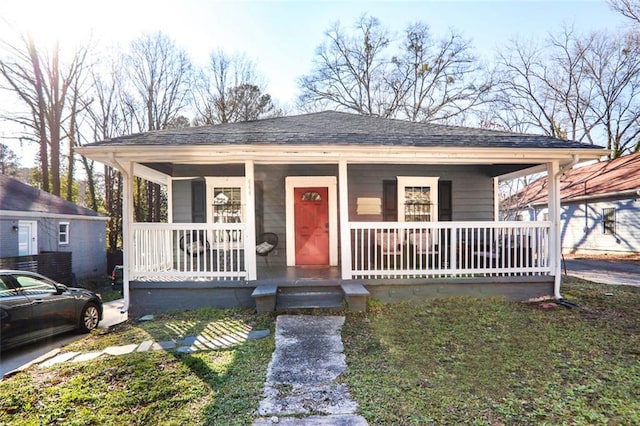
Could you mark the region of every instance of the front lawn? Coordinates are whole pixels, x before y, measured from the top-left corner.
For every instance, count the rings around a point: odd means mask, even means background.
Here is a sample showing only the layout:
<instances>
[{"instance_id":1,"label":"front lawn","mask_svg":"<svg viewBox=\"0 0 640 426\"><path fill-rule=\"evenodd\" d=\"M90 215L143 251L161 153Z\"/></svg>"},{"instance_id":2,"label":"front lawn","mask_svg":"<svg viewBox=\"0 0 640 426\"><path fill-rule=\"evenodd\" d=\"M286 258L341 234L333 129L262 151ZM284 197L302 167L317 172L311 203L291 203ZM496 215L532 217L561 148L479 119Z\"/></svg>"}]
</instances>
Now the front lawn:
<instances>
[{"instance_id":1,"label":"front lawn","mask_svg":"<svg viewBox=\"0 0 640 426\"><path fill-rule=\"evenodd\" d=\"M586 424L640 425L640 288L597 285L567 277L564 288L564 297L578 304L581 308L550 307L540 303L508 303L498 300L453 299L428 301L419 306L406 304L370 306L367 316L352 316L342 332L349 370L343 377L360 406L360 411L371 424Z\"/></svg>"},{"instance_id":2,"label":"front lawn","mask_svg":"<svg viewBox=\"0 0 640 426\"><path fill-rule=\"evenodd\" d=\"M343 333L348 369L339 379L347 383L362 415L373 425L434 424L640 424L640 319L640 288L592 285L576 279L565 279L564 296L581 307L577 309L491 300L463 299L426 300L423 304L370 305L367 314L348 314ZM259 402L269 360L274 349L273 337L250 341L222 350L186 354L158 351L120 356L102 356L89 362L60 364L47 369L33 368L0 382L0 424L176 424L250 425ZM64 350L92 351L112 345L151 340L179 340L188 335L222 332L251 324L255 329L273 328L274 317L243 310L222 311L211 309L157 316L153 322L128 324L106 335L95 332Z\"/></svg>"}]
</instances>

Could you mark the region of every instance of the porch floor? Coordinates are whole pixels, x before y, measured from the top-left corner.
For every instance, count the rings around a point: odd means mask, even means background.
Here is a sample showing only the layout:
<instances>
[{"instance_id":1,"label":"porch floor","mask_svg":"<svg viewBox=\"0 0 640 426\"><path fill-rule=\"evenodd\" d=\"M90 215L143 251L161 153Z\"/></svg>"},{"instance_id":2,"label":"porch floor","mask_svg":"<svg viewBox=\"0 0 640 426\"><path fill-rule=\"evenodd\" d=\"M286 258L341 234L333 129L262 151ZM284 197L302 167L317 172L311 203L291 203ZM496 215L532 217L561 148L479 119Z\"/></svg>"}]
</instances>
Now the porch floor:
<instances>
[{"instance_id":1,"label":"porch floor","mask_svg":"<svg viewBox=\"0 0 640 426\"><path fill-rule=\"evenodd\" d=\"M323 285L338 285L342 282L340 267L333 267L322 266L318 267L314 266L307 267L267 266L265 267L259 267L257 271L257 280L261 283L273 283L282 286L302 284L306 286Z\"/></svg>"}]
</instances>

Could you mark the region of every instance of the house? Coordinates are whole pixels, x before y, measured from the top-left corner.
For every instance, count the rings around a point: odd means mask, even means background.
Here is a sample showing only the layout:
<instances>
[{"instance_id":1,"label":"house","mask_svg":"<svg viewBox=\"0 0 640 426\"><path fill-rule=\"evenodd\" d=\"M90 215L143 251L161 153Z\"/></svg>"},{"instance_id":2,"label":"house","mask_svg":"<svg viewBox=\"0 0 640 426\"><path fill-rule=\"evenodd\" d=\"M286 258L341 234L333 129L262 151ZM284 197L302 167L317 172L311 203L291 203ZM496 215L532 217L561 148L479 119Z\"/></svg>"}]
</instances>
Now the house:
<instances>
[{"instance_id":1,"label":"house","mask_svg":"<svg viewBox=\"0 0 640 426\"><path fill-rule=\"evenodd\" d=\"M367 295L384 301L447 295L501 295L519 299L560 293L559 204L557 185L561 172L577 162L596 159L607 153L603 148L541 136L411 122L330 111L246 122L140 133L97 142L78 149L80 153L122 171L124 183L123 203L125 302L131 315L201 306L256 306L260 310L339 304L344 299L352 308L361 309ZM555 184L549 207L552 214L547 222L498 222L497 186L500 178L549 170ZM136 176L163 185L168 195L168 223L133 222L133 180Z\"/></svg>"},{"instance_id":2,"label":"house","mask_svg":"<svg viewBox=\"0 0 640 426\"><path fill-rule=\"evenodd\" d=\"M42 256L46 253L58 252L71 252L72 272L79 279L104 275L106 271L106 222L108 218L89 209L82 207L4 175L0 175L0 258L10 258L26 256ZM44 262L52 262L50 258Z\"/></svg>"},{"instance_id":3,"label":"house","mask_svg":"<svg viewBox=\"0 0 640 426\"><path fill-rule=\"evenodd\" d=\"M613 253L627 254L640 252L640 152L609 160L575 168L564 173L560 180L561 212L561 233L562 249L564 253L586 254ZM542 177L526 187L514 197L514 202L519 206L520 216L529 220L546 220L549 183L547 177Z\"/></svg>"}]
</instances>

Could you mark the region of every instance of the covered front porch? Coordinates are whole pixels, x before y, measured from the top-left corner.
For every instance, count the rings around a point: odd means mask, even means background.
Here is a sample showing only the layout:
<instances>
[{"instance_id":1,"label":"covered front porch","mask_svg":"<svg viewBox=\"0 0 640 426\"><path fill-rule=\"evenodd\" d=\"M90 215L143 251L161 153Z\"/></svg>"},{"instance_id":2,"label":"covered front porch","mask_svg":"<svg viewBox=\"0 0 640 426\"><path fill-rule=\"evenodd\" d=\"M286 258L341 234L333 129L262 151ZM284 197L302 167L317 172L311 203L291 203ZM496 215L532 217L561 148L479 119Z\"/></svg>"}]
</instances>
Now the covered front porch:
<instances>
[{"instance_id":1,"label":"covered front porch","mask_svg":"<svg viewBox=\"0 0 640 426\"><path fill-rule=\"evenodd\" d=\"M450 220L429 220L407 221L363 220L382 216L381 207L362 206L361 173L371 167L349 163L304 165L304 168L322 176L289 176L288 173L300 173L300 167L262 164L246 161L243 176L188 179L166 175L162 180L143 165L133 167L148 178L152 177L169 188L169 223L128 222L129 286L132 312L139 314L170 309L187 309L199 306L260 306L256 295L263 291L273 292L273 308L282 310L301 307L337 307L346 302L345 285L355 284L363 286L371 297L386 301L448 296L504 296L517 300L553 294L558 267L552 221L523 222L488 220ZM326 263L311 265L298 264L294 226L296 212L291 199L296 187L316 188L327 187L328 205ZM175 222L189 218L195 208L189 201L189 215L181 214L185 182L214 183L222 179L225 186L218 193L230 194L229 185L242 185L240 208L242 215L226 206L220 212L233 220L217 220L215 209L203 214L207 222ZM438 165L401 165L389 166L391 175L400 174L436 173ZM491 197L487 211L473 214L495 219L494 193L498 178L482 176L482 185ZM448 167L450 176L478 181L478 166ZM275 231L279 241L264 254L261 237L267 231ZM436 202L427 207L435 219L445 214ZM215 206L216 189L205 189L210 206ZM228 172L229 164L221 167ZM235 164L235 175L240 174Z\"/></svg>"},{"instance_id":2,"label":"covered front porch","mask_svg":"<svg viewBox=\"0 0 640 426\"><path fill-rule=\"evenodd\" d=\"M542 136L409 122L330 111L247 122L137 134L99 142L78 150L121 171L123 178L124 297L127 308L136 313L210 306L224 307L260 305L258 298L275 294L274 309L278 309L279 295L295 293L290 299L311 300L312 289L341 290L347 304L365 294L382 300L415 299L437 295L500 295L522 299L550 294L560 299L560 215L559 182L562 172L580 161L596 159L604 153L603 149ZM499 180L543 172L549 174L548 221L510 222L499 220ZM162 185L166 189L167 217L166 223L141 223L133 220L135 177Z\"/></svg>"}]
</instances>

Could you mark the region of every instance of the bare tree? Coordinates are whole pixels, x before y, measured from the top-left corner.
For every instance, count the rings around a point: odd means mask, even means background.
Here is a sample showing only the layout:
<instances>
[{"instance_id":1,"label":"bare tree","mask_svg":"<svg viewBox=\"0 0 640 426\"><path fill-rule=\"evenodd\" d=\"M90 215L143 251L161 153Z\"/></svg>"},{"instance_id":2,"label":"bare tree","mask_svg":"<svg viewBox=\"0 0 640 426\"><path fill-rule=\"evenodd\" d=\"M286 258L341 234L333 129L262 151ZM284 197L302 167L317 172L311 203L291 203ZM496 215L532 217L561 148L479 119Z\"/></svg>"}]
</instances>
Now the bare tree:
<instances>
[{"instance_id":1,"label":"bare tree","mask_svg":"<svg viewBox=\"0 0 640 426\"><path fill-rule=\"evenodd\" d=\"M459 34L451 32L445 37L436 41L432 39L427 25L423 23L416 23L407 28L402 49L402 56L392 58L396 68L398 87L406 86L406 93L401 92L393 99L398 99L403 116L411 121L425 122L437 120L446 121L462 114L485 102L492 85L492 76L488 73L484 73L478 59L472 52L471 42L462 38Z\"/></svg>"},{"instance_id":2,"label":"bare tree","mask_svg":"<svg viewBox=\"0 0 640 426\"><path fill-rule=\"evenodd\" d=\"M141 130L158 130L166 128L189 104L190 88L192 80L192 65L185 51L178 48L170 38L161 33L146 35L132 42L128 53L124 54L124 63L129 77L128 81L132 89L124 88L126 95L122 95L125 119ZM162 195L159 185L148 182L144 184L146 190L141 189L142 184L138 179L137 188L136 216L138 220L157 221L161 220L161 203Z\"/></svg>"},{"instance_id":3,"label":"bare tree","mask_svg":"<svg viewBox=\"0 0 640 426\"><path fill-rule=\"evenodd\" d=\"M194 90L194 104L197 114L194 123L198 125L206 125L250 120L267 117L276 113L270 94L264 94L264 85L263 78L257 73L255 64L244 55L229 55L219 49L211 54L208 68L201 72Z\"/></svg>"},{"instance_id":4,"label":"bare tree","mask_svg":"<svg viewBox=\"0 0 640 426\"><path fill-rule=\"evenodd\" d=\"M94 70L91 74L91 92L85 94L82 101L92 132L84 140L103 140L122 135L128 133L130 129L126 126L126 121L123 116L124 112L120 96L123 91L122 86L124 80L120 61L106 59L104 63L109 64L100 71ZM104 166L104 208L109 218L107 225L107 246L110 251L115 251L120 247L122 231L122 178L120 172L108 166ZM94 161L82 156L82 161L88 178L90 191L95 191L91 195L93 202L98 203L95 193L97 184L95 166Z\"/></svg>"},{"instance_id":5,"label":"bare tree","mask_svg":"<svg viewBox=\"0 0 640 426\"><path fill-rule=\"evenodd\" d=\"M388 99L394 92L388 87L387 77L390 60L385 53L392 40L387 31L376 17L362 16L356 24L353 35L336 23L326 33L327 41L317 48L313 71L298 81L302 92L298 103L302 109L323 109L327 107L352 111L362 114L388 117L395 113L393 106L399 103L394 99Z\"/></svg>"},{"instance_id":6,"label":"bare tree","mask_svg":"<svg viewBox=\"0 0 640 426\"><path fill-rule=\"evenodd\" d=\"M540 131L550 136L604 145L613 151L612 158L627 152L638 150L640 107L640 46L636 35L630 33L622 37L605 33L595 33L581 37L566 28L560 35L550 37L543 47L539 48L514 42L505 47L499 58L498 72L503 77L498 84L492 110L494 114L493 119L504 128L531 131Z\"/></svg>"},{"instance_id":7,"label":"bare tree","mask_svg":"<svg viewBox=\"0 0 640 426\"><path fill-rule=\"evenodd\" d=\"M640 142L638 137L640 133L640 40L637 34L629 33L625 38L613 37L605 33L591 34L584 42L585 46L582 61L582 68L588 76L591 90L590 102L587 106L593 120L592 126L602 132L606 138L606 147L612 150L612 158L616 158L626 153L638 152L640 148Z\"/></svg>"},{"instance_id":8,"label":"bare tree","mask_svg":"<svg viewBox=\"0 0 640 426\"><path fill-rule=\"evenodd\" d=\"M301 108L307 110L330 108L352 111L363 114L402 118L418 122L437 121L447 121L457 118L486 101L491 85L490 74L483 73L479 61L472 52L471 43L453 31L439 41L432 37L426 24L419 22L408 26L401 39L394 39L377 18L364 16L357 23L352 33L336 24L326 33L327 41L318 48L312 72L300 79L299 84L302 91L299 102Z\"/></svg>"},{"instance_id":9,"label":"bare tree","mask_svg":"<svg viewBox=\"0 0 640 426\"><path fill-rule=\"evenodd\" d=\"M628 18L635 22L636 24L640 24L640 2L637 0L609 0L608 2L613 9Z\"/></svg>"},{"instance_id":10,"label":"bare tree","mask_svg":"<svg viewBox=\"0 0 640 426\"><path fill-rule=\"evenodd\" d=\"M6 54L0 61L0 73L4 78L5 84L0 87L14 93L28 110L27 114L18 114L4 117L29 129L25 138L36 141L39 145L39 152L43 189L59 196L61 195L60 175L61 143L64 138L64 127L67 120L74 115L74 111L68 111L69 87L75 79L81 78L86 69L85 62L88 52L87 47L81 47L76 50L68 64L62 64L59 46L56 42L49 53L38 49L33 39L28 34L20 37L22 45L1 42Z\"/></svg>"}]
</instances>

